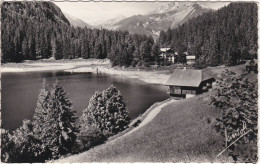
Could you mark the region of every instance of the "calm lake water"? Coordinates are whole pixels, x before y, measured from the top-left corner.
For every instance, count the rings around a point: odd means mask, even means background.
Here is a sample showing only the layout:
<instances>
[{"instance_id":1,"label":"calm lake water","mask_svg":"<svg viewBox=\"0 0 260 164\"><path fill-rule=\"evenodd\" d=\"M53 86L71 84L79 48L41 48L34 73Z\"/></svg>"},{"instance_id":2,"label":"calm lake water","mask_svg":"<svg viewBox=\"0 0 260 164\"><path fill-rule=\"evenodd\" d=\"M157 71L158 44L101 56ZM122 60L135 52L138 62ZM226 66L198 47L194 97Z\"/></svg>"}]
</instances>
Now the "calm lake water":
<instances>
[{"instance_id":1,"label":"calm lake water","mask_svg":"<svg viewBox=\"0 0 260 164\"><path fill-rule=\"evenodd\" d=\"M68 94L67 96L73 104L73 110L77 111L78 116L82 115L82 110L87 107L90 99L95 92L96 91L101 91L113 84L121 93L126 102L130 117L133 119L147 110L155 102L164 100L168 98L167 89L165 86L160 85L148 84L136 79L131 79L117 76L101 75L82 73L78 74L74 73L73 74L61 71L53 71L49 72L37 72L15 73L2 73L1 81L2 85L2 100L1 104L2 114L2 127L5 129L13 130L21 125L23 119L31 119L35 108L41 84L44 77L48 83L48 88L51 88L56 79L60 80L64 89Z\"/></svg>"}]
</instances>

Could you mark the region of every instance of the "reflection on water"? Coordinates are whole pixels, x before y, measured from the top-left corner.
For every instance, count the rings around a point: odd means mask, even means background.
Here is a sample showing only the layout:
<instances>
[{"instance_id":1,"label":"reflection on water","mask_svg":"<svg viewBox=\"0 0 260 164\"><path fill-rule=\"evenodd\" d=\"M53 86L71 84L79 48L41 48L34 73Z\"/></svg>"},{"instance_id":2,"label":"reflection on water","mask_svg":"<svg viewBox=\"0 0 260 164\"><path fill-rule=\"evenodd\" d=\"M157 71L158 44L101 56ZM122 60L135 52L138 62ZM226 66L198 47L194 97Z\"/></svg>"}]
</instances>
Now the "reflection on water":
<instances>
[{"instance_id":1,"label":"reflection on water","mask_svg":"<svg viewBox=\"0 0 260 164\"><path fill-rule=\"evenodd\" d=\"M96 91L100 91L107 88L112 84L119 89L127 105L127 108L132 119L141 114L155 102L164 100L168 98L166 91L166 87L159 85L147 84L141 81L134 79L130 79L122 77L116 76L100 75L83 73L79 74L73 74L68 72L58 71L51 71L47 72L37 72L15 73L2 73L2 128L13 130L21 125L23 119L30 119L32 116L36 105L37 99L43 78L45 78L49 84L48 88L51 88L56 79L60 80L64 88L73 104L73 110L77 111L78 116L82 115L82 110L86 108L91 97Z\"/></svg>"}]
</instances>

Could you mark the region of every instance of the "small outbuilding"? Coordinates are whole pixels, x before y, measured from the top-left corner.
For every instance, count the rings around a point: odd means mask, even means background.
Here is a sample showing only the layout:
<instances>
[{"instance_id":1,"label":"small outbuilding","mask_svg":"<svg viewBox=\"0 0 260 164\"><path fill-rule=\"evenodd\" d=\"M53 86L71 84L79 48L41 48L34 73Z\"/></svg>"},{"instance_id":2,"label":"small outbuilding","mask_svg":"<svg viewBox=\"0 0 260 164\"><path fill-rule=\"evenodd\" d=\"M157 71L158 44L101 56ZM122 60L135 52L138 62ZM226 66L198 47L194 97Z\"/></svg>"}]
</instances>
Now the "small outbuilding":
<instances>
[{"instance_id":1,"label":"small outbuilding","mask_svg":"<svg viewBox=\"0 0 260 164\"><path fill-rule=\"evenodd\" d=\"M190 65L194 64L196 59L196 56L192 55L187 55L186 58L187 64Z\"/></svg>"},{"instance_id":2,"label":"small outbuilding","mask_svg":"<svg viewBox=\"0 0 260 164\"><path fill-rule=\"evenodd\" d=\"M208 89L212 87L212 83L216 80L210 74L205 72L206 71L200 70L189 69L183 68L185 69L175 69L172 74L168 80L164 85L169 86L169 92L171 96L176 97L181 97L185 98L194 96L201 93L208 91Z\"/></svg>"}]
</instances>

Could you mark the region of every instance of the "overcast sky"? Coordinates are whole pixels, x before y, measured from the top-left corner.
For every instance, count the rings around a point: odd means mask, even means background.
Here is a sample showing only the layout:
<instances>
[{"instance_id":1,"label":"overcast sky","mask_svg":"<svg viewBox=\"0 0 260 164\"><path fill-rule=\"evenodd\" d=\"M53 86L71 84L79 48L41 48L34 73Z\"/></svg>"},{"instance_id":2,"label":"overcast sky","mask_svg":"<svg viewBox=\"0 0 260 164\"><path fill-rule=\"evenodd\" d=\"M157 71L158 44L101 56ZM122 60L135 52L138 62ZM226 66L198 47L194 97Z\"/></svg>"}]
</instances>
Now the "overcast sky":
<instances>
[{"instance_id":1,"label":"overcast sky","mask_svg":"<svg viewBox=\"0 0 260 164\"><path fill-rule=\"evenodd\" d=\"M62 11L74 17L81 19L87 23L92 24L102 23L110 19L115 18L121 16L127 17L140 14L146 14L158 8L161 4L166 3L164 2L54 2L56 5L60 7ZM222 2L214 3L210 2L213 7L217 9L218 8L223 6L227 4Z\"/></svg>"}]
</instances>

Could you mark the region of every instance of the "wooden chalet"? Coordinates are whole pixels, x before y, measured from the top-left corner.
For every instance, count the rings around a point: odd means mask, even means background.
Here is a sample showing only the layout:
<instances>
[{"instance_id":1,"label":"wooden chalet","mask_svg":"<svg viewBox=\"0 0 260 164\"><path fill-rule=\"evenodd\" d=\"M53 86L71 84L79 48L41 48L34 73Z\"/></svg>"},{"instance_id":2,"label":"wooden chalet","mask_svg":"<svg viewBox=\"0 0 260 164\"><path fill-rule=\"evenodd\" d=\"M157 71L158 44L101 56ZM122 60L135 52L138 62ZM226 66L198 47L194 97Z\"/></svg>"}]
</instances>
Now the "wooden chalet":
<instances>
[{"instance_id":1,"label":"wooden chalet","mask_svg":"<svg viewBox=\"0 0 260 164\"><path fill-rule=\"evenodd\" d=\"M176 97L181 97L186 98L191 97L204 92L209 90L208 89L212 87L212 82L216 80L209 74L201 70L197 70L189 69L183 68L185 69L175 69L172 74L168 80L164 85L169 86L169 91L171 96Z\"/></svg>"},{"instance_id":2,"label":"wooden chalet","mask_svg":"<svg viewBox=\"0 0 260 164\"><path fill-rule=\"evenodd\" d=\"M165 59L172 63L174 63L174 51L170 48L160 48L160 55L159 55L162 60L166 60Z\"/></svg>"}]
</instances>

